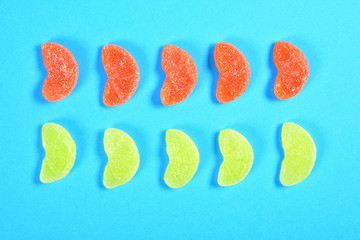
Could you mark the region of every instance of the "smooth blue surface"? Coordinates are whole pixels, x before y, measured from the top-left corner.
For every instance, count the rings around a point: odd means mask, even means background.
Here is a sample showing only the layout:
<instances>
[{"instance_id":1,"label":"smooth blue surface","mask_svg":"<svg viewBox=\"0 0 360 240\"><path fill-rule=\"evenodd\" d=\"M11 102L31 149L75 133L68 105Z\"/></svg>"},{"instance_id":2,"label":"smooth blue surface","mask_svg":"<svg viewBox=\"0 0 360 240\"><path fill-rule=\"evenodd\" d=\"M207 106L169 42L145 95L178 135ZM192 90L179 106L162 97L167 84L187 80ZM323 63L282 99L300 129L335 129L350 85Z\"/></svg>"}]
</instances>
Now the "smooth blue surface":
<instances>
[{"instance_id":1,"label":"smooth blue surface","mask_svg":"<svg viewBox=\"0 0 360 240\"><path fill-rule=\"evenodd\" d=\"M360 162L359 158L360 132L359 122L360 94L360 2L356 0L342 1L186 1L182 0L162 1L57 1L2 1L0 3L0 78L1 127L0 142L0 239L357 239L360 234ZM132 99L122 106L107 108L102 103L102 93L107 79L101 61L101 47L109 43L117 44L128 50L138 62L141 75L139 87ZM283 157L280 136L281 125L288 121L298 123L313 136L318 152L314 169L307 179L294 187L281 187L278 182L279 167ZM197 65L199 78L196 88L185 102L171 107L162 107L159 95L164 78L159 59L162 47L169 43L177 45L190 53ZM66 46L74 54L80 69L78 84L69 97L57 103L47 103L40 92L47 73L42 62L40 45L50 40ZM107 161L102 142L104 130L111 127L122 129L132 136L139 149L140 165L138 172L129 183L111 190L102 187L102 174ZM238 100L222 105L216 102L215 90L218 74L213 61L213 46L220 41L230 42L239 48L248 59L251 69L251 80L248 88ZM57 182L45 185L38 181L44 151L41 144L41 125L48 122L59 123L69 131L77 145L77 157L74 167L68 176ZM304 89L298 96L286 101L275 100L272 89L276 74L271 55L274 43L279 40L290 41L301 49L309 61L310 77ZM217 143L218 131L230 127L243 134L253 146L255 156L253 167L246 179L234 187L222 188L216 185L217 172L222 159ZM169 128L178 128L187 133L197 145L200 153L199 168L193 179L184 188L172 190L165 186L162 179L168 160L165 149L165 131Z\"/></svg>"}]
</instances>

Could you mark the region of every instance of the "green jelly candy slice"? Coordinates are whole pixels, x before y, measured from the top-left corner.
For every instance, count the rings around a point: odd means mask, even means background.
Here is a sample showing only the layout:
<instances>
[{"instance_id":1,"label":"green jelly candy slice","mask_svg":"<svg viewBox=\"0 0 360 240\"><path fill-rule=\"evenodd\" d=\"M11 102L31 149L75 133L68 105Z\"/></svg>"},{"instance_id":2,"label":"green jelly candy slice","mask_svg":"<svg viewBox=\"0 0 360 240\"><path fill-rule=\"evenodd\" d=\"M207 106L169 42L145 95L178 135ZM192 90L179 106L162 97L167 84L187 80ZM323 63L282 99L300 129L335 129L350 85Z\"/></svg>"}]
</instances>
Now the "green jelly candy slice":
<instances>
[{"instance_id":1,"label":"green jelly candy slice","mask_svg":"<svg viewBox=\"0 0 360 240\"><path fill-rule=\"evenodd\" d=\"M284 149L285 157L282 163L280 173L280 182L285 186L289 186L294 185L302 181L309 175L313 168L315 162L316 156L316 149L315 144L312 138L307 131L298 125L293 123L285 123L282 128L282 133L281 133L283 149Z\"/></svg>"},{"instance_id":2,"label":"green jelly candy slice","mask_svg":"<svg viewBox=\"0 0 360 240\"><path fill-rule=\"evenodd\" d=\"M219 142L220 150L222 154L224 159L222 164L221 164L218 176L218 184L221 186L230 186L238 183L244 179L248 174L252 166L254 157L252 148L250 144L244 136L239 133L231 129L221 130L219 136Z\"/></svg>"},{"instance_id":3,"label":"green jelly candy slice","mask_svg":"<svg viewBox=\"0 0 360 240\"><path fill-rule=\"evenodd\" d=\"M45 123L42 128L42 143L45 150L45 158L44 158L41 170L40 177L41 182L46 183L50 183L58 180L63 178L69 173L73 166L75 161L76 153L76 146L71 136L66 129L59 125L54 123Z\"/></svg>"},{"instance_id":4,"label":"green jelly candy slice","mask_svg":"<svg viewBox=\"0 0 360 240\"><path fill-rule=\"evenodd\" d=\"M104 148L106 153L108 157L108 162L105 168L103 178L103 183L106 188L113 188L126 183L132 179L136 173L138 169L139 165L139 155L137 147L134 141L129 135L122 131L114 128L106 129L104 136Z\"/></svg>"},{"instance_id":5,"label":"green jelly candy slice","mask_svg":"<svg viewBox=\"0 0 360 240\"><path fill-rule=\"evenodd\" d=\"M167 153L169 157L169 162L164 176L164 180L167 185L172 188L179 188L183 186L189 182L195 173L197 169L199 161L199 154L198 150L196 146L190 138L190 137L183 132L179 130L169 129L166 134Z\"/></svg>"}]
</instances>

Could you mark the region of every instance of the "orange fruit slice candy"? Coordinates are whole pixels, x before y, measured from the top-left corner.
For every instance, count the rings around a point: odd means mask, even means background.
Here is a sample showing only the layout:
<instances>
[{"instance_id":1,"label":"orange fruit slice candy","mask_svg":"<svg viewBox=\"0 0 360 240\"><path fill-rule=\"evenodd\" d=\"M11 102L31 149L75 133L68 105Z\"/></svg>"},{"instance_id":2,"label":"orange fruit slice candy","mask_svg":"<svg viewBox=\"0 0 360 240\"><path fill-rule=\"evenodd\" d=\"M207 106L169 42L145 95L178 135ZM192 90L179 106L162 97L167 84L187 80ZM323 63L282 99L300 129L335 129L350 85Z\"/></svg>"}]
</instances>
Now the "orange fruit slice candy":
<instances>
[{"instance_id":1,"label":"orange fruit slice candy","mask_svg":"<svg viewBox=\"0 0 360 240\"><path fill-rule=\"evenodd\" d=\"M166 74L166 78L162 87L160 95L162 103L166 106L173 105L179 103L183 101L188 97L195 87L198 78L197 69L195 64L191 56L185 51L173 45L167 45L163 48L161 62L163 70Z\"/></svg>"},{"instance_id":2,"label":"orange fruit slice candy","mask_svg":"<svg viewBox=\"0 0 360 240\"><path fill-rule=\"evenodd\" d=\"M278 70L278 74L275 81L274 90L275 95L278 99L282 100L291 98L298 94L304 87L307 81L309 74L309 66L306 58L302 52L295 46L291 43L282 41L278 41L275 45L273 53L274 61L275 65Z\"/></svg>"},{"instance_id":3,"label":"orange fruit slice candy","mask_svg":"<svg viewBox=\"0 0 360 240\"><path fill-rule=\"evenodd\" d=\"M62 45L55 43L44 43L41 47L44 64L48 72L48 75L44 82L42 93L45 99L50 102L54 102L62 100L70 94L76 86L79 72L78 65L74 57L70 51Z\"/></svg>"},{"instance_id":4,"label":"orange fruit slice candy","mask_svg":"<svg viewBox=\"0 0 360 240\"><path fill-rule=\"evenodd\" d=\"M243 94L247 87L249 83L250 77L250 68L248 62L244 56L241 51L234 46L228 43L221 42L216 44L214 52L215 64L218 69L219 73L219 77L217 85L216 94L217 100L221 103L226 103L234 100L238 98Z\"/></svg>"},{"instance_id":5,"label":"orange fruit slice candy","mask_svg":"<svg viewBox=\"0 0 360 240\"><path fill-rule=\"evenodd\" d=\"M106 84L103 95L103 102L105 106L111 107L120 105L127 102L134 94L137 88L139 81L140 75L138 66L134 58L130 54L129 52L117 45L108 44L103 47L102 54L102 59L104 68L108 78Z\"/></svg>"}]
</instances>

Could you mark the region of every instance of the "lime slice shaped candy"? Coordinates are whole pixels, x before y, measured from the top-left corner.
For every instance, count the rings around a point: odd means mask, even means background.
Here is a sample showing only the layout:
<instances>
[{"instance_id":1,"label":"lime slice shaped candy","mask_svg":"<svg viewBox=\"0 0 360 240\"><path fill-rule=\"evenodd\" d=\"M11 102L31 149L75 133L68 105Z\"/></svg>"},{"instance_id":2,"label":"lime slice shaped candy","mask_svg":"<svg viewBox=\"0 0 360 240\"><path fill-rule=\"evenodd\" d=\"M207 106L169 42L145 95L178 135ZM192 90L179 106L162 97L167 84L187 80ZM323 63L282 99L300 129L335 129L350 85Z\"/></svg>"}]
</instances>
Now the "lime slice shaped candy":
<instances>
[{"instance_id":1,"label":"lime slice shaped candy","mask_svg":"<svg viewBox=\"0 0 360 240\"><path fill-rule=\"evenodd\" d=\"M293 123L285 123L282 128L282 133L281 133L283 149L284 149L285 157L282 163L280 173L280 182L285 186L289 186L297 184L304 180L308 176L312 170L315 162L316 156L316 149L315 144L312 138L308 132L298 125Z\"/></svg>"},{"instance_id":2,"label":"lime slice shaped candy","mask_svg":"<svg viewBox=\"0 0 360 240\"><path fill-rule=\"evenodd\" d=\"M220 150L223 156L223 163L221 164L218 176L218 184L221 186L230 186L238 183L244 179L248 174L252 166L254 157L252 148L250 144L244 136L239 133L231 129L221 130L219 136L219 144Z\"/></svg>"},{"instance_id":3,"label":"lime slice shaped candy","mask_svg":"<svg viewBox=\"0 0 360 240\"><path fill-rule=\"evenodd\" d=\"M194 175L197 169L199 161L199 153L197 148L193 141L190 138L190 137L183 132L179 130L169 129L166 134L167 153L169 157L169 162L164 176L164 180L167 185L172 188L179 188L187 184L191 179Z\"/></svg>"},{"instance_id":4,"label":"lime slice shaped candy","mask_svg":"<svg viewBox=\"0 0 360 240\"><path fill-rule=\"evenodd\" d=\"M73 166L75 161L76 153L76 146L71 136L66 129L59 125L54 123L45 123L42 128L42 143L45 150L45 158L44 158L41 170L40 177L41 182L46 183L50 183L58 180L63 178L69 173Z\"/></svg>"},{"instance_id":5,"label":"lime slice shaped candy","mask_svg":"<svg viewBox=\"0 0 360 240\"><path fill-rule=\"evenodd\" d=\"M119 129L110 128L106 130L104 136L104 148L106 153L108 157L108 162L105 168L103 178L103 183L106 188L113 188L126 183L132 179L136 173L138 169L139 165L139 155L137 147L135 143L131 137L127 134Z\"/></svg>"}]
</instances>

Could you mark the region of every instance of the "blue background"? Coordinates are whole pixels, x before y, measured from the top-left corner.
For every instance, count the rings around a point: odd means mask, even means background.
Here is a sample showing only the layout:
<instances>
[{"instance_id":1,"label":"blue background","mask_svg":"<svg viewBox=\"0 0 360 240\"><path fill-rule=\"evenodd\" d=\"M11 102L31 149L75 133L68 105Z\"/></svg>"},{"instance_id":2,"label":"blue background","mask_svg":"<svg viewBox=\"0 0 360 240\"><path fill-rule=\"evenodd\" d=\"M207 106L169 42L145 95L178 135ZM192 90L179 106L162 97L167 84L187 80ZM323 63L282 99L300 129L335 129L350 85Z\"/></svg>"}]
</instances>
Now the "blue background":
<instances>
[{"instance_id":1,"label":"blue background","mask_svg":"<svg viewBox=\"0 0 360 240\"><path fill-rule=\"evenodd\" d=\"M0 239L232 239L357 239L360 234L359 150L360 138L359 115L360 65L360 1L222 1L95 1L2 1L0 5L0 77L1 130L0 139ZM140 67L140 83L134 96L126 104L112 108L105 107L101 101L106 79L101 60L101 47L109 43L121 45L132 54ZM318 152L314 169L306 180L294 187L282 187L277 180L283 153L280 138L281 125L288 121L298 123L313 136ZM165 44L175 44L191 54L198 68L198 82L194 91L184 103L169 107L163 107L158 96L165 76L160 66L160 53ZM47 103L41 95L42 84L47 74L42 61L40 45L51 40L67 47L76 58L80 71L78 83L72 94L61 102ZM132 136L139 148L140 166L136 175L129 183L111 190L105 189L102 184L102 174L107 161L102 142L104 130L111 127L122 129ZM248 59L251 69L250 83L244 94L236 101L222 105L216 102L215 91L218 74L213 59L213 47L219 41L230 42L239 48ZM57 182L45 185L38 180L44 152L41 142L41 125L48 122L59 123L67 129L77 144L77 157L74 167L67 177ZM290 41L301 49L306 56L310 66L309 80L302 92L291 100L281 101L274 99L273 86L277 72L272 59L273 45L278 40ZM235 186L222 188L216 185L217 172L222 160L217 143L218 131L230 127L243 134L254 147L254 165L246 179ZM183 188L171 191L162 180L168 160L165 150L164 133L169 128L181 129L189 135L197 145L200 153L199 168L192 180Z\"/></svg>"}]
</instances>

